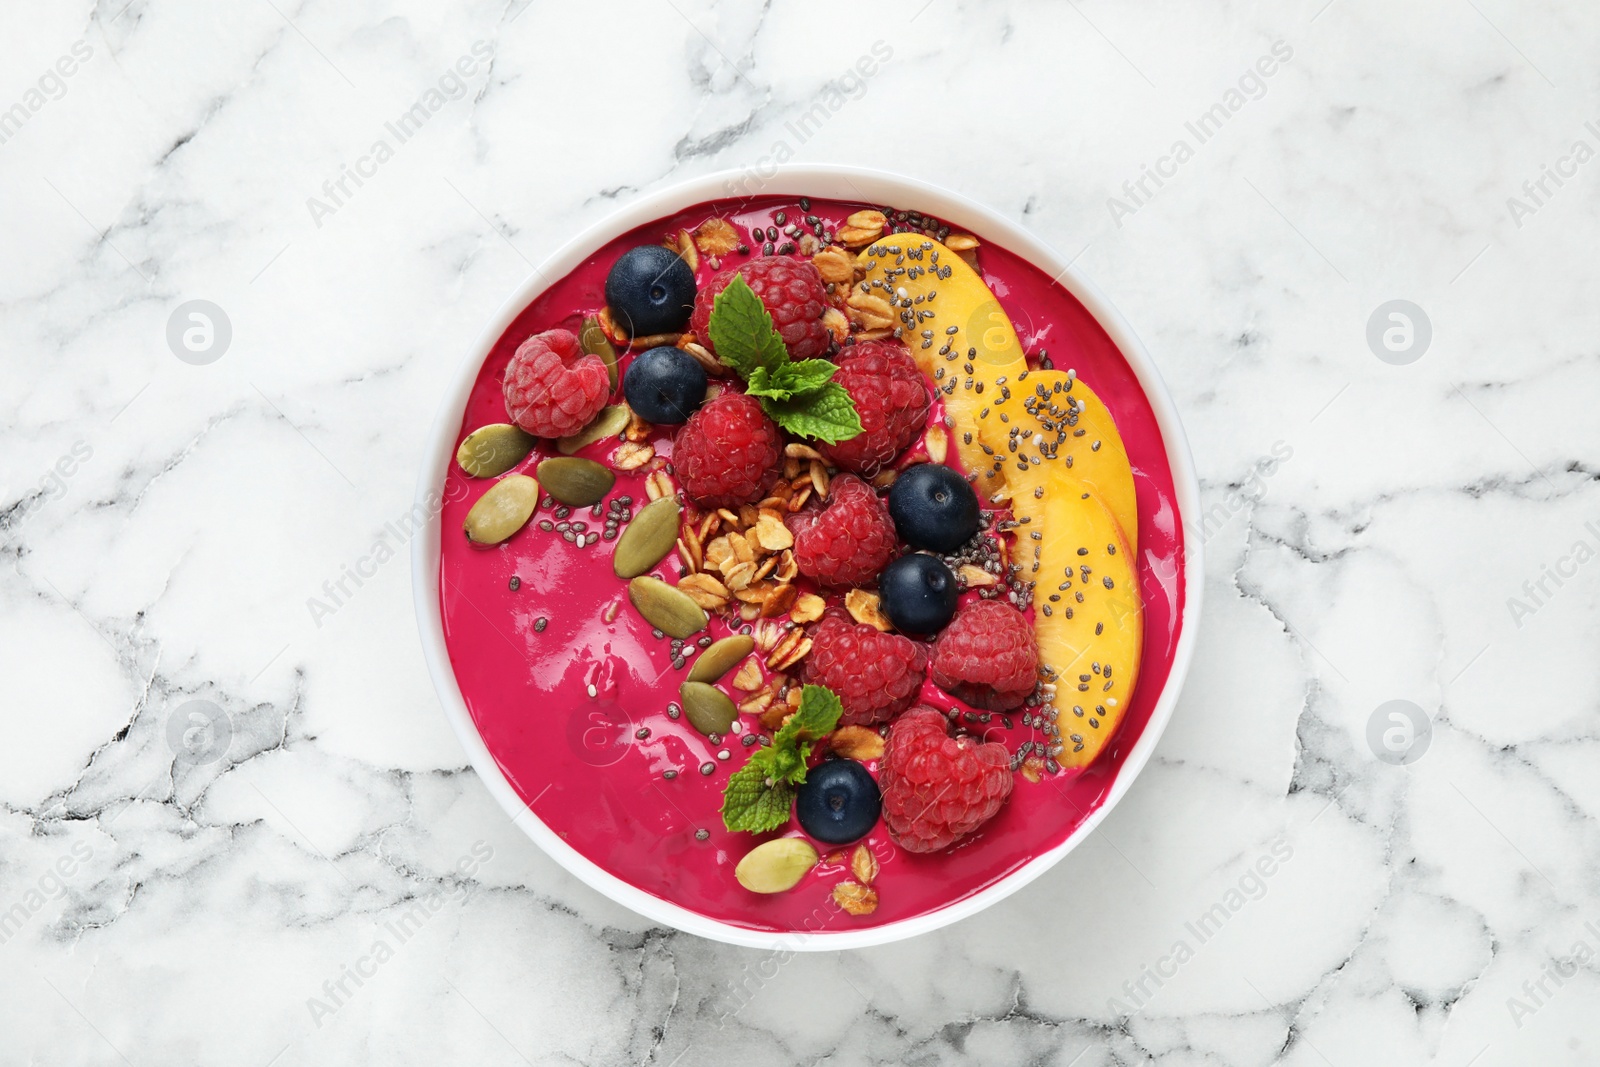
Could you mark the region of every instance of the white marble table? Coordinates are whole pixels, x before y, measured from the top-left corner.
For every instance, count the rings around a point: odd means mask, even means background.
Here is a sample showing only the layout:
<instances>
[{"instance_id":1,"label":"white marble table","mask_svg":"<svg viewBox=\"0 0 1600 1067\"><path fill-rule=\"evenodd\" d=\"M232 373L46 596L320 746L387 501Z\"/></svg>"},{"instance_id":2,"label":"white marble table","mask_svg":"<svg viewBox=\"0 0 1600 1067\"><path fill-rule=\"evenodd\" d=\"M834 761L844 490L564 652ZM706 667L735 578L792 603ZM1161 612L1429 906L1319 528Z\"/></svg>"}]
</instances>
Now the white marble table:
<instances>
[{"instance_id":1,"label":"white marble table","mask_svg":"<svg viewBox=\"0 0 1600 1067\"><path fill-rule=\"evenodd\" d=\"M644 0L624 5L227 0L12 3L0 18L0 547L0 1062L7 1064L774 1064L1551 1065L1600 1063L1600 801L1596 598L1600 533L1596 268L1600 17L1591 7L1494 0L962 4L747 4ZM444 378L504 295L561 240L624 201L683 176L793 159L876 163L946 183L1019 219L1078 260L1148 341L1184 413L1207 497L1207 614L1195 670L1157 758L1097 836L1046 877L974 920L886 949L780 960L653 928L567 877L493 807L448 730L421 665L403 551L325 614L310 611L408 507L422 441ZM190 300L212 301L232 324L227 350L204 366L175 359L166 324ZM1367 341L1369 318L1392 299L1420 307L1432 340L1380 359ZM1424 727L1400 764L1380 760L1392 700L1418 707ZM178 761L172 731L228 740L223 759ZM870 79L827 90L878 42L891 53ZM403 944L386 930L419 901L431 906ZM212 701L225 719L190 719L189 701ZM404 140L389 130L420 101Z\"/></svg>"}]
</instances>

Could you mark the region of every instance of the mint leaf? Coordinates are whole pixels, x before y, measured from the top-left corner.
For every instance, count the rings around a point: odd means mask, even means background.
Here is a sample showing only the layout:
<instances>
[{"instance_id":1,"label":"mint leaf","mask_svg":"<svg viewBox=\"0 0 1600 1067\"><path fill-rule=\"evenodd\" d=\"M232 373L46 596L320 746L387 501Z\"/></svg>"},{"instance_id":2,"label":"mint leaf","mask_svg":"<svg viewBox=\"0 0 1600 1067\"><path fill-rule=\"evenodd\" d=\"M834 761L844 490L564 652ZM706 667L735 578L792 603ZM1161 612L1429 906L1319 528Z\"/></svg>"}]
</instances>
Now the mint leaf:
<instances>
[{"instance_id":1,"label":"mint leaf","mask_svg":"<svg viewBox=\"0 0 1600 1067\"><path fill-rule=\"evenodd\" d=\"M821 389L802 397L781 401L762 399L763 406L769 416L783 428L791 433L832 444L855 437L863 431L859 415L849 394L837 383L829 381Z\"/></svg>"},{"instance_id":2,"label":"mint leaf","mask_svg":"<svg viewBox=\"0 0 1600 1067\"><path fill-rule=\"evenodd\" d=\"M781 367L772 375L773 381L797 396L801 396L819 391L825 386L837 371L837 366L828 360L817 359L789 362Z\"/></svg>"},{"instance_id":3,"label":"mint leaf","mask_svg":"<svg viewBox=\"0 0 1600 1067\"><path fill-rule=\"evenodd\" d=\"M804 399L824 388L837 370L836 366L827 360L814 359L786 363L769 372L766 367L757 367L747 378L746 392L753 396L781 402L797 398Z\"/></svg>"},{"instance_id":4,"label":"mint leaf","mask_svg":"<svg viewBox=\"0 0 1600 1067\"><path fill-rule=\"evenodd\" d=\"M724 789L722 816L726 828L732 831L763 832L787 824L796 786L806 781L807 763L814 741L833 731L842 713L842 704L832 691L823 686L805 685L800 706L774 736L772 745L754 752L746 764L731 776Z\"/></svg>"},{"instance_id":5,"label":"mint leaf","mask_svg":"<svg viewBox=\"0 0 1600 1067\"><path fill-rule=\"evenodd\" d=\"M723 291L715 297L708 332L718 358L747 380L759 369L765 369L769 375L788 362L787 350L760 298L742 277L736 274Z\"/></svg>"},{"instance_id":6,"label":"mint leaf","mask_svg":"<svg viewBox=\"0 0 1600 1067\"><path fill-rule=\"evenodd\" d=\"M805 780L806 762L810 749L809 745L779 747L775 745L765 751L773 757L767 768L768 776L777 781L787 781L798 784Z\"/></svg>"},{"instance_id":7,"label":"mint leaf","mask_svg":"<svg viewBox=\"0 0 1600 1067\"><path fill-rule=\"evenodd\" d=\"M843 711L842 704L838 697L827 687L807 684L803 687L801 704L797 710L774 736L773 751L780 751L789 746L805 741L816 741L834 730Z\"/></svg>"},{"instance_id":8,"label":"mint leaf","mask_svg":"<svg viewBox=\"0 0 1600 1067\"><path fill-rule=\"evenodd\" d=\"M778 401L786 401L792 398L794 392L783 383L781 372L777 375L770 375L765 367L757 367L750 375L746 383L746 392L751 396Z\"/></svg>"},{"instance_id":9,"label":"mint leaf","mask_svg":"<svg viewBox=\"0 0 1600 1067\"><path fill-rule=\"evenodd\" d=\"M725 827L731 831L763 832L776 829L788 823L794 790L787 782L776 781L769 785L764 761L752 757L751 761L731 776L725 788L721 813Z\"/></svg>"}]
</instances>

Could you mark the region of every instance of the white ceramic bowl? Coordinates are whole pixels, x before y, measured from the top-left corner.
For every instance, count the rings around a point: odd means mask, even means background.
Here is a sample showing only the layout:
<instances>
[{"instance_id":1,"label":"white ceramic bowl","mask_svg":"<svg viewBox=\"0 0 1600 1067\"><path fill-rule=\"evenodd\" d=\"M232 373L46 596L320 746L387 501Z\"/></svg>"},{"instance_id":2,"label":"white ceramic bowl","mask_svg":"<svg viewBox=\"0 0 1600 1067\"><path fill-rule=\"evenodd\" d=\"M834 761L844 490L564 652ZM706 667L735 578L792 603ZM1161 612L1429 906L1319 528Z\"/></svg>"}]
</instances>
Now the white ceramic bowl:
<instances>
[{"instance_id":1,"label":"white ceramic bowl","mask_svg":"<svg viewBox=\"0 0 1600 1067\"><path fill-rule=\"evenodd\" d=\"M655 922L715 940L752 947L808 951L854 948L888 943L942 927L997 903L1049 870L1087 837L1127 792L1156 747L1176 703L1195 645L1202 593L1201 544L1185 536L1184 603L1179 638L1167 677L1150 719L1099 807L1064 841L988 887L936 911L879 926L836 932L767 932L724 923L653 896L607 872L566 843L528 808L502 773L479 734L459 690L444 640L439 592L441 520L426 498L439 492L452 459L468 396L487 354L518 314L552 282L564 277L596 249L636 227L701 202L745 194L802 196L894 205L927 213L1004 245L1055 278L1098 320L1132 369L1156 414L1186 534L1197 528L1188 520L1198 514L1198 484L1179 418L1157 370L1142 343L1110 303L1056 251L1009 219L939 186L871 169L828 165L792 165L773 168L774 173L722 172L687 181L634 201L573 238L553 255L511 295L468 351L447 388L425 450L416 501L433 520L413 542L412 565L415 603L426 661L445 712L472 763L496 800L544 851L588 886Z\"/></svg>"}]
</instances>

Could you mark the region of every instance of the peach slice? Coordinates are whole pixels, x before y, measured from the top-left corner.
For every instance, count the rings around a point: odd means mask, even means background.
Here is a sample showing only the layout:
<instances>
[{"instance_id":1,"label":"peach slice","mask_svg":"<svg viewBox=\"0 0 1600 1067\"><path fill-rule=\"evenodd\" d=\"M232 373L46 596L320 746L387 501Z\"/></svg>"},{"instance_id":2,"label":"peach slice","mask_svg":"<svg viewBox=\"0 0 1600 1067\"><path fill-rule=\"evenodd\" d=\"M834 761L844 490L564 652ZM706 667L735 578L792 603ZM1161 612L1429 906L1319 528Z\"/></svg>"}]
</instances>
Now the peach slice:
<instances>
[{"instance_id":1,"label":"peach slice","mask_svg":"<svg viewBox=\"0 0 1600 1067\"><path fill-rule=\"evenodd\" d=\"M932 385L941 394L961 461L982 496L989 499L1004 488L1005 476L996 440L1004 447L1004 426L990 415L991 407L1027 368L1024 351L1007 314L981 276L955 253L931 238L914 234L892 234L879 239L861 253L856 264L866 272L852 290L851 301L887 300L902 337Z\"/></svg>"},{"instance_id":2,"label":"peach slice","mask_svg":"<svg viewBox=\"0 0 1600 1067\"><path fill-rule=\"evenodd\" d=\"M1138 525L1134 481L1126 449L1106 406L1087 384L1063 371L1035 370L1010 385L1009 395L995 401L991 408L991 420L1005 414L1005 473L1015 506L1029 494L1041 495L1056 478L1064 477L1081 481L1114 515L1128 545L1138 546Z\"/></svg>"},{"instance_id":3,"label":"peach slice","mask_svg":"<svg viewBox=\"0 0 1600 1067\"><path fill-rule=\"evenodd\" d=\"M856 264L863 274L849 295L851 306L891 315L922 371L942 397L960 459L981 495L996 503L1009 498L1018 525L1013 556L1024 580L1035 582L1034 623L1043 668L1053 683L1063 750L1056 759L1065 768L1088 766L1105 747L1122 718L1138 677L1143 639L1143 616L1132 550L1138 539L1134 484L1125 447L1108 410L1091 389L1062 372L1028 370L1024 351L1007 315L979 273L940 242L910 234L885 235L861 253Z\"/></svg>"},{"instance_id":4,"label":"peach slice","mask_svg":"<svg viewBox=\"0 0 1600 1067\"><path fill-rule=\"evenodd\" d=\"M1017 560L1024 578L1035 582L1034 625L1045 679L1056 687L1053 699L1063 749L1057 760L1065 768L1089 766L1113 736L1137 682L1142 653L1144 621L1134 557L1113 514L1082 482L1053 478L1041 498L1029 493L1018 505L1017 517L1029 520L1019 529Z\"/></svg>"}]
</instances>

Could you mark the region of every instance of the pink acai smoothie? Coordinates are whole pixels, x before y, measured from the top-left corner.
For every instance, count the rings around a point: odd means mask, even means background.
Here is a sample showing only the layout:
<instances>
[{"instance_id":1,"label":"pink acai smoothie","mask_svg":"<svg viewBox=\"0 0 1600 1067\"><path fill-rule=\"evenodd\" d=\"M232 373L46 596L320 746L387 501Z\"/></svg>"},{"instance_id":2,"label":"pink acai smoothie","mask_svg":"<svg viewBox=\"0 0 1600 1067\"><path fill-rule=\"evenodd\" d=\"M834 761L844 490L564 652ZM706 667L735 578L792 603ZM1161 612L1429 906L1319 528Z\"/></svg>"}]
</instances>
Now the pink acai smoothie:
<instances>
[{"instance_id":1,"label":"pink acai smoothie","mask_svg":"<svg viewBox=\"0 0 1600 1067\"><path fill-rule=\"evenodd\" d=\"M1081 773L1016 774L1013 795L997 817L948 851L917 856L897 848L880 822L864 841L880 863L877 909L868 915L848 915L833 903L832 888L846 877L850 849L815 843L825 861L788 892L761 896L739 886L733 867L764 835L727 832L719 815L723 785L754 750L744 742L761 730L748 714L717 744L668 711L689 668L674 668L670 645L628 603L626 584L612 571L613 540L577 546L540 522L582 522L586 533L603 529L604 515L576 508L559 520L548 507L502 545L474 547L461 532L467 511L495 480L470 478L452 463L444 493L440 594L446 642L461 693L487 747L533 813L594 864L645 892L716 920L758 930L829 932L885 924L936 911L980 891L1061 842L1100 805L1151 714L1172 662L1183 609L1184 534L1157 420L1129 365L1088 310L1048 275L980 234L977 267L1004 307L1033 363L1045 355L1058 369L1074 368L1106 403L1126 444L1137 488L1139 544L1136 548L1146 614L1143 666L1124 721L1100 759ZM790 220L813 214L836 229L849 214L869 205L813 200L805 211L791 198L709 202L637 229L601 248L527 307L494 345L473 386L457 440L482 425L508 421L500 380L514 349L531 334L558 327L578 332L582 318L603 308L605 277L620 253L719 216L745 234L783 211ZM1012 750L1046 738L1017 712L967 720L967 729ZM631 496L635 512L647 502L644 469L619 473L608 500ZM515 471L528 474L554 451L553 443L543 441ZM922 700L944 710L962 706L928 681ZM675 553L651 572L671 584L680 577ZM652 440L658 456L671 460L671 427ZM609 438L579 454L603 460L617 445ZM714 618L706 634L715 639L736 631L736 625ZM713 270L702 256L696 280L703 282ZM803 835L793 820L780 834ZM745 261L735 252L722 266Z\"/></svg>"}]
</instances>

